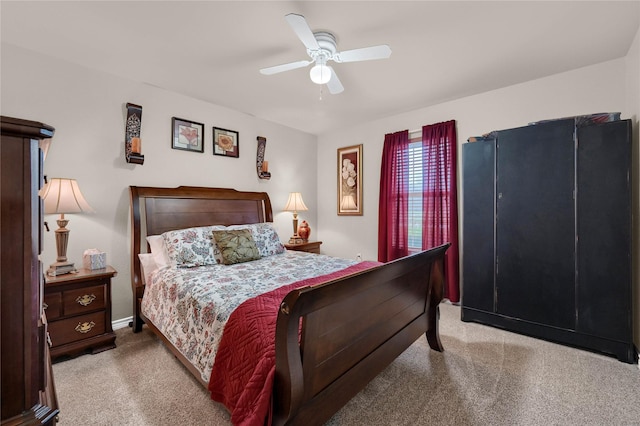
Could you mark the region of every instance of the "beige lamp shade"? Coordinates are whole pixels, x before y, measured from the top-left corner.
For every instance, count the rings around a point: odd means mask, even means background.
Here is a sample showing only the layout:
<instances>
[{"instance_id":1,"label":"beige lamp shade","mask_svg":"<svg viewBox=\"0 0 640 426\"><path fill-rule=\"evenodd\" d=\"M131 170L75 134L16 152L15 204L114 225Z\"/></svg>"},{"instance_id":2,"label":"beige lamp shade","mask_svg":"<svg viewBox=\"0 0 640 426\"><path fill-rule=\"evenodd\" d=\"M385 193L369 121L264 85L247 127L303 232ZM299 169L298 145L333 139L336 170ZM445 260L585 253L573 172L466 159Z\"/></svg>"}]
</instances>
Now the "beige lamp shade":
<instances>
[{"instance_id":1,"label":"beige lamp shade","mask_svg":"<svg viewBox=\"0 0 640 426\"><path fill-rule=\"evenodd\" d=\"M300 192L290 192L288 200L286 206L284 207L284 211L290 211L294 212L301 211L307 211L308 209L303 200L302 196Z\"/></svg>"},{"instance_id":2,"label":"beige lamp shade","mask_svg":"<svg viewBox=\"0 0 640 426\"><path fill-rule=\"evenodd\" d=\"M40 195L44 202L44 209L46 214L53 214L58 213L62 214L69 213L80 213L84 212L91 213L94 211L83 196L75 179L59 178L52 178L40 191Z\"/></svg>"}]
</instances>

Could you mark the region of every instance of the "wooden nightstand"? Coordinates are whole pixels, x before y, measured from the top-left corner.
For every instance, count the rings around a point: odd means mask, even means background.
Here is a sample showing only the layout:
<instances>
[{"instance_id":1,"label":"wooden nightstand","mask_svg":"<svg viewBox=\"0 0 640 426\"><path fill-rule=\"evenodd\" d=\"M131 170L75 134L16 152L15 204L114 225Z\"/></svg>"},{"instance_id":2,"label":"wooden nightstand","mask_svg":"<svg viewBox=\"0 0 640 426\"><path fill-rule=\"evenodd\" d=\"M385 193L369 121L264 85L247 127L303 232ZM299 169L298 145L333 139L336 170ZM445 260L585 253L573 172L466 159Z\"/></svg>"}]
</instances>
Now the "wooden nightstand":
<instances>
[{"instance_id":1,"label":"wooden nightstand","mask_svg":"<svg viewBox=\"0 0 640 426\"><path fill-rule=\"evenodd\" d=\"M115 340L116 336L112 329L111 318L111 278L118 273L114 268L108 266L102 269L92 270L80 268L77 273L71 273L54 277L45 276L44 305L48 323L48 328L51 341L51 355L52 359L65 355L74 356L84 352L90 349L92 354L116 347Z\"/></svg>"},{"instance_id":2,"label":"wooden nightstand","mask_svg":"<svg viewBox=\"0 0 640 426\"><path fill-rule=\"evenodd\" d=\"M284 246L289 250L302 251L311 253L320 254L320 246L322 243L322 241L317 241L311 242L312 241L299 244L291 244L285 243Z\"/></svg>"}]
</instances>

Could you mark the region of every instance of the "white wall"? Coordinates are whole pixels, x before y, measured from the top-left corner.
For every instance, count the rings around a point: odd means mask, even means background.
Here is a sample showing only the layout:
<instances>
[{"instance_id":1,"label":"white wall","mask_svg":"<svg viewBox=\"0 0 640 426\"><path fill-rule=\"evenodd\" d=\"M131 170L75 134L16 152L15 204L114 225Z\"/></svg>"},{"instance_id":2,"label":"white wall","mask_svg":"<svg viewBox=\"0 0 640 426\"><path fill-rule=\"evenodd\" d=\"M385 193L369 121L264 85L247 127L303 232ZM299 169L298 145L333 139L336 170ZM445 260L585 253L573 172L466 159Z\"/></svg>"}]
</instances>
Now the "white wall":
<instances>
[{"instance_id":1,"label":"white wall","mask_svg":"<svg viewBox=\"0 0 640 426\"><path fill-rule=\"evenodd\" d=\"M640 129L638 123L640 116L640 28L626 57L627 79L627 106L630 116L633 117L633 137L634 141L633 148L633 181L636 185L633 195L633 223L636 237L640 229L640 185L637 184L640 182L640 134ZM634 341L637 348L640 348L640 285L638 281L640 274L640 239L636 238L634 242L634 293L633 298L635 303L634 310Z\"/></svg>"},{"instance_id":2,"label":"white wall","mask_svg":"<svg viewBox=\"0 0 640 426\"><path fill-rule=\"evenodd\" d=\"M37 121L53 126L56 130L45 166L46 176L75 178L88 201L98 213L90 215L69 215L70 242L67 253L70 260L81 266L83 251L88 248L97 248L107 253L107 261L119 271L112 283L112 319L117 320L131 315L130 261L129 185L174 187L180 185L224 187L269 193L274 211L274 222L282 239L286 241L293 231L291 213L281 211L291 190L302 192L309 211L300 213L300 219L307 219L313 228L316 223L316 163L308 161L308 153L316 151L316 137L218 106L30 52L10 45L2 44L1 81L1 115ZM171 116L180 117L205 124L205 153L196 153L171 149ZM125 105L128 101L143 106L141 138L145 165L127 164L124 157ZM240 157L236 159L212 155L212 126L239 131ZM272 176L270 180L257 179L256 166L257 136L267 137L266 156ZM45 234L43 259L45 267L56 260L55 237L51 232ZM51 231L57 228L55 215L46 215Z\"/></svg>"},{"instance_id":3,"label":"white wall","mask_svg":"<svg viewBox=\"0 0 640 426\"><path fill-rule=\"evenodd\" d=\"M625 103L625 59L620 59L573 71L402 114L322 135L318 139L318 170L324 174L318 178L318 238L322 240L325 253L333 255L352 258L360 251L364 259L377 260L377 248L378 202L381 156L385 134L405 129L411 130L420 129L423 125L456 119L459 144L467 141L467 137L480 135L490 131L522 126L532 121L599 112L621 111L623 118L630 118ZM336 149L341 147L363 143L363 217L336 216L337 185L336 168Z\"/></svg>"}]
</instances>

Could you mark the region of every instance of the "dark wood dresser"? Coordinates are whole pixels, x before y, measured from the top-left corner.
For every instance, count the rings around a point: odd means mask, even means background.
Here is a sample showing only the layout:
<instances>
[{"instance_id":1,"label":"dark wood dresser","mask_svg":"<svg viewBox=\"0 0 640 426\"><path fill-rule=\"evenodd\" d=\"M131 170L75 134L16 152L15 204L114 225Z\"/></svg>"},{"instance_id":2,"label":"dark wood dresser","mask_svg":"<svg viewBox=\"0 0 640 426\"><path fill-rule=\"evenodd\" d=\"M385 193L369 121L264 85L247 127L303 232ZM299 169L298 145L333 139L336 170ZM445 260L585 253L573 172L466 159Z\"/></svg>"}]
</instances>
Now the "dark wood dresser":
<instances>
[{"instance_id":1,"label":"dark wood dresser","mask_svg":"<svg viewBox=\"0 0 640 426\"><path fill-rule=\"evenodd\" d=\"M43 155L39 144L53 136L54 129L45 124L2 116L1 122L0 163L0 265L1 373L0 392L2 425L51 425L57 422L58 409L47 340L47 325L42 306L43 282L42 268L39 258L42 246L43 210L38 192L43 182Z\"/></svg>"},{"instance_id":2,"label":"dark wood dresser","mask_svg":"<svg viewBox=\"0 0 640 426\"><path fill-rule=\"evenodd\" d=\"M116 347L115 341L116 336L112 329L111 320L111 278L118 272L109 265L105 268L93 270L81 268L76 272L57 276L45 276L45 310L49 323L49 332L51 340L51 355L54 360L62 356L74 356L90 350L95 353Z\"/></svg>"}]
</instances>

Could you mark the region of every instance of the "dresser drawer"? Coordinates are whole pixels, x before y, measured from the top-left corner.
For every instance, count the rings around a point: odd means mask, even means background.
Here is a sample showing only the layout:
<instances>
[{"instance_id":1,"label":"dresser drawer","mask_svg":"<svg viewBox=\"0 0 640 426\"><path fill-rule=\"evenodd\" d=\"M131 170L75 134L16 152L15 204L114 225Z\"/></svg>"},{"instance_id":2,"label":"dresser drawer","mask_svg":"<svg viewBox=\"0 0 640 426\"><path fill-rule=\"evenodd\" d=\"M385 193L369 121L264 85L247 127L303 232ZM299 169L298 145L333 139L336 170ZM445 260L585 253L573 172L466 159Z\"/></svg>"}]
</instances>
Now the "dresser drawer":
<instances>
[{"instance_id":1,"label":"dresser drawer","mask_svg":"<svg viewBox=\"0 0 640 426\"><path fill-rule=\"evenodd\" d=\"M44 305L45 313L48 319L51 320L58 318L63 315L61 311L62 305L62 294L59 292L55 292L57 293L45 294L44 299Z\"/></svg>"},{"instance_id":2,"label":"dresser drawer","mask_svg":"<svg viewBox=\"0 0 640 426\"><path fill-rule=\"evenodd\" d=\"M66 316L84 313L106 308L105 307L105 285L82 288L74 290L70 290L62 292L63 314Z\"/></svg>"},{"instance_id":3,"label":"dresser drawer","mask_svg":"<svg viewBox=\"0 0 640 426\"><path fill-rule=\"evenodd\" d=\"M52 346L54 347L81 340L105 333L105 312L96 312L94 313L75 317L63 320L52 322L50 321L48 325L50 335L52 342Z\"/></svg>"}]
</instances>

